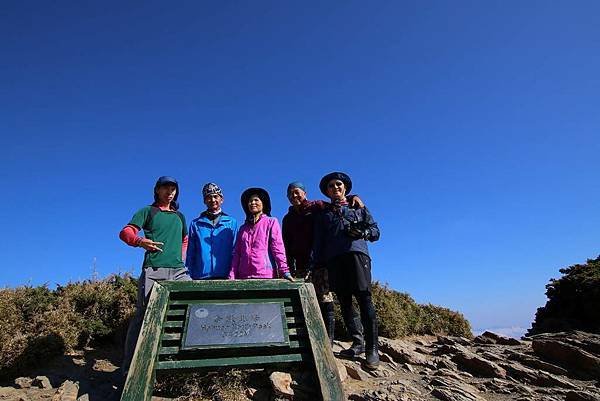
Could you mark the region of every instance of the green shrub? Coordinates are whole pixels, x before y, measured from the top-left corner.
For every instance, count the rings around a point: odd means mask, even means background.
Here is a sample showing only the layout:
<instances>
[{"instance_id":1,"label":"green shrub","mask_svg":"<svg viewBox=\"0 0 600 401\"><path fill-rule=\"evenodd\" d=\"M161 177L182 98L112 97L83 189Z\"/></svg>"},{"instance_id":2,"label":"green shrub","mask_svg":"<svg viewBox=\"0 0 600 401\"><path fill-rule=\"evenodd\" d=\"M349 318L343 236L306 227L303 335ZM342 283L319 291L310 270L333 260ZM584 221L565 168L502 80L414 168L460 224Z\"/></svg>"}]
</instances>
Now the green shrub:
<instances>
[{"instance_id":1,"label":"green shrub","mask_svg":"<svg viewBox=\"0 0 600 401\"><path fill-rule=\"evenodd\" d=\"M552 279L546 286L546 295L548 299L544 307L538 308L531 330L529 329L527 335L531 335L540 333L573 330L581 330L600 334L600 321L597 314L600 309L600 256L595 259L588 259L585 264L576 264L559 270L563 276L558 279Z\"/></svg>"},{"instance_id":2,"label":"green shrub","mask_svg":"<svg viewBox=\"0 0 600 401\"><path fill-rule=\"evenodd\" d=\"M463 315L445 308L432 305L419 305L407 294L390 289L387 285L375 282L372 287L373 302L376 310L379 328L379 335L393 339L413 335L450 335L471 338L472 334L470 325ZM336 305L336 338L343 338L348 336L342 321L339 305Z\"/></svg>"},{"instance_id":3,"label":"green shrub","mask_svg":"<svg viewBox=\"0 0 600 401\"><path fill-rule=\"evenodd\" d=\"M34 365L36 361L43 360L70 350L96 342L109 340L123 331L134 309L137 287L136 281L128 277L112 276L102 281L70 283L53 291L46 286L34 287L25 286L12 289L0 289L0 377L24 370Z\"/></svg>"}]
</instances>

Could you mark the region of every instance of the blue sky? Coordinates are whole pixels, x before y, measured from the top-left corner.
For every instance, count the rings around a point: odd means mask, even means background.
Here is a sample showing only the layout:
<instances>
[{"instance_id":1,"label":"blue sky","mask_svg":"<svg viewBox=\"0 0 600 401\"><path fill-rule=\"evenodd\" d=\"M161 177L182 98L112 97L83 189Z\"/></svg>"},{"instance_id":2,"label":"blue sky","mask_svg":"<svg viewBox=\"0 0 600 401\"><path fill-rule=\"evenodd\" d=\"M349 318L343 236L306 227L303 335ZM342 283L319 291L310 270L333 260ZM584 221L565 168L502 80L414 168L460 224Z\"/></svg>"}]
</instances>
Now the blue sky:
<instances>
[{"instance_id":1,"label":"blue sky","mask_svg":"<svg viewBox=\"0 0 600 401\"><path fill-rule=\"evenodd\" d=\"M139 272L142 253L121 243L116 234L136 210L151 201L153 184L160 174L179 178L182 210L190 220L202 210L200 188L210 180L224 188L226 212L242 218L239 195L248 186L264 186L272 195L274 215L282 217L287 208L285 185L294 179L306 182L311 198L321 198L317 185L322 175L338 169L353 177L355 190L367 204L381 227L381 240L371 246L375 278L412 295L418 302L442 305L465 313L475 329L528 327L537 308L545 303L544 286L563 267L598 255L600 138L600 31L598 2L405 1L283 2L82 2L6 1L0 7L0 127L3 153L0 164L8 201L0 215L5 236L0 248L3 259L0 286L54 284L91 277L93 260L101 277L119 271Z\"/></svg>"}]
</instances>

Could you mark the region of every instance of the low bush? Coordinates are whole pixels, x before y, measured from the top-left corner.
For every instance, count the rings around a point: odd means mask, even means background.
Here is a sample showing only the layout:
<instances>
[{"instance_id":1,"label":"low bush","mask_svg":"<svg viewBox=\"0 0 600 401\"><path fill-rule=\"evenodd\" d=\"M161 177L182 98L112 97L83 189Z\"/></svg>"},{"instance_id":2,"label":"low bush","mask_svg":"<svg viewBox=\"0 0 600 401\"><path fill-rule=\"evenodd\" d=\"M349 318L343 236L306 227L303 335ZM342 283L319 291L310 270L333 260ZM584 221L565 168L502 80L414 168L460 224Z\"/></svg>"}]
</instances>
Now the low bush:
<instances>
[{"instance_id":1,"label":"low bush","mask_svg":"<svg viewBox=\"0 0 600 401\"><path fill-rule=\"evenodd\" d=\"M372 287L373 302L376 310L379 328L379 335L393 339L411 335L450 335L471 338L472 333L470 324L462 314L440 307L429 304L425 305L417 304L410 295L393 290L386 285L375 282ZM347 336L338 306L336 304L336 338L343 338Z\"/></svg>"},{"instance_id":2,"label":"low bush","mask_svg":"<svg viewBox=\"0 0 600 401\"><path fill-rule=\"evenodd\" d=\"M114 340L114 336L123 333L123 329L134 309L137 287L135 280L125 276L113 276L101 281L72 283L51 291L47 286L33 287L28 286L0 290L0 378L8 375L15 371L23 371L34 365L36 361L44 360L56 355L97 342Z\"/></svg>"}]
</instances>

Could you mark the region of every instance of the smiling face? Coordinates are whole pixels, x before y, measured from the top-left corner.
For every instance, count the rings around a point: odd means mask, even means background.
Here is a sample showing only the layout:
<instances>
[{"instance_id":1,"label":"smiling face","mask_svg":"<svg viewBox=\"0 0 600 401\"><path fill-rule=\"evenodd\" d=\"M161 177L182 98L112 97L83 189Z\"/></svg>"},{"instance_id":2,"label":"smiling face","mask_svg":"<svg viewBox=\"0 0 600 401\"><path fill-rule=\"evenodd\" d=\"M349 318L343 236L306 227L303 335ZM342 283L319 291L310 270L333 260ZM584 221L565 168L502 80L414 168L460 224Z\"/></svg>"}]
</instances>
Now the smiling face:
<instances>
[{"instance_id":1,"label":"smiling face","mask_svg":"<svg viewBox=\"0 0 600 401\"><path fill-rule=\"evenodd\" d=\"M216 212L220 210L223 203L224 199L221 195L215 194L211 194L204 197L204 203L207 207L208 212Z\"/></svg>"},{"instance_id":2,"label":"smiling face","mask_svg":"<svg viewBox=\"0 0 600 401\"><path fill-rule=\"evenodd\" d=\"M248 209L250 213L255 215L263 212L263 204L260 198L256 195L251 195L248 201Z\"/></svg>"},{"instance_id":3,"label":"smiling face","mask_svg":"<svg viewBox=\"0 0 600 401\"><path fill-rule=\"evenodd\" d=\"M173 201L177 192L177 187L173 184L166 184L160 186L156 189L156 193L158 198L158 202L161 204L166 205Z\"/></svg>"},{"instance_id":4,"label":"smiling face","mask_svg":"<svg viewBox=\"0 0 600 401\"><path fill-rule=\"evenodd\" d=\"M333 200L337 199L341 199L345 197L346 193L346 189L344 184L341 180L333 179L328 182L326 191L329 198Z\"/></svg>"},{"instance_id":5,"label":"smiling face","mask_svg":"<svg viewBox=\"0 0 600 401\"><path fill-rule=\"evenodd\" d=\"M292 206L298 206L302 204L306 199L306 192L304 191L300 188L296 187L296 188L292 189L288 195L288 198Z\"/></svg>"}]
</instances>

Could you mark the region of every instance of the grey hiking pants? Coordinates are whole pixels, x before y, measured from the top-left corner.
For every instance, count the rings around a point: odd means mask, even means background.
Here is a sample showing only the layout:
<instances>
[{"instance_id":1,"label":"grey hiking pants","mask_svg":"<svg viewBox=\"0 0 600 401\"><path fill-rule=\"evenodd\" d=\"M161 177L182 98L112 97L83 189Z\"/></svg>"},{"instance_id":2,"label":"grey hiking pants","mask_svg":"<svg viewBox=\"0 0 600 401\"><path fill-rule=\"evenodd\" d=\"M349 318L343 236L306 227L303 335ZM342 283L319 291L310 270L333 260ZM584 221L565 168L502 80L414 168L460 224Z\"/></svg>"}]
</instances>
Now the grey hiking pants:
<instances>
[{"instance_id":1,"label":"grey hiking pants","mask_svg":"<svg viewBox=\"0 0 600 401\"><path fill-rule=\"evenodd\" d=\"M125 342L123 359L121 368L124 375L128 371L131 363L142 324L150 293L155 282L166 281L191 281L187 268L158 268L148 267L143 269L138 281L138 294L136 306L136 311L129 325Z\"/></svg>"}]
</instances>

